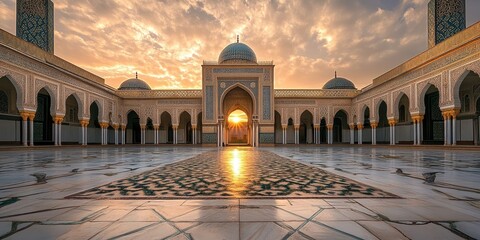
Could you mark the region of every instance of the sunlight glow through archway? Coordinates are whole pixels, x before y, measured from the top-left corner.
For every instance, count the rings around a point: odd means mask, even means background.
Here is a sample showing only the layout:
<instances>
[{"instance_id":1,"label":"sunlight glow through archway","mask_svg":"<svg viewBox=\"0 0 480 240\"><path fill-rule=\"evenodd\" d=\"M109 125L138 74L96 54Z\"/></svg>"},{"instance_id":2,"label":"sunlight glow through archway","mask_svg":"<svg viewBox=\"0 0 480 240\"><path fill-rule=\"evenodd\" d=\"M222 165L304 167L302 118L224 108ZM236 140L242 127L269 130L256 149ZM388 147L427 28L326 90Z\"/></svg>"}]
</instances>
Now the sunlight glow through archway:
<instances>
[{"instance_id":1,"label":"sunlight glow through archway","mask_svg":"<svg viewBox=\"0 0 480 240\"><path fill-rule=\"evenodd\" d=\"M234 110L228 117L228 122L231 124L238 125L242 123L248 122L248 117L246 113L241 110Z\"/></svg>"}]
</instances>

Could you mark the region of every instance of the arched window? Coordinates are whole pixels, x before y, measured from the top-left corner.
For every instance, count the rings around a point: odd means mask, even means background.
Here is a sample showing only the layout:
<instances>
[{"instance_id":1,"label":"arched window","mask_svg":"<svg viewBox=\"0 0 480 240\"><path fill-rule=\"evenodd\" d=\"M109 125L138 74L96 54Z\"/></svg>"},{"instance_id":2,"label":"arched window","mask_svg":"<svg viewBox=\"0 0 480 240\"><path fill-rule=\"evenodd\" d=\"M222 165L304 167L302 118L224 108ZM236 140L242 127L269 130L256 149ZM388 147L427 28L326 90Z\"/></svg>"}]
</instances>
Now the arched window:
<instances>
[{"instance_id":1,"label":"arched window","mask_svg":"<svg viewBox=\"0 0 480 240\"><path fill-rule=\"evenodd\" d=\"M461 112L469 112L470 110L470 100L469 95L465 95L462 102Z\"/></svg>"},{"instance_id":2,"label":"arched window","mask_svg":"<svg viewBox=\"0 0 480 240\"><path fill-rule=\"evenodd\" d=\"M293 120L294 119L290 118L288 120L288 125L293 125Z\"/></svg>"},{"instance_id":3,"label":"arched window","mask_svg":"<svg viewBox=\"0 0 480 240\"><path fill-rule=\"evenodd\" d=\"M406 114L405 105L401 105L399 108L399 122L405 122L406 120Z\"/></svg>"},{"instance_id":4,"label":"arched window","mask_svg":"<svg viewBox=\"0 0 480 240\"><path fill-rule=\"evenodd\" d=\"M5 92L0 90L0 113L7 113L7 115L9 111L8 106L8 96Z\"/></svg>"}]
</instances>

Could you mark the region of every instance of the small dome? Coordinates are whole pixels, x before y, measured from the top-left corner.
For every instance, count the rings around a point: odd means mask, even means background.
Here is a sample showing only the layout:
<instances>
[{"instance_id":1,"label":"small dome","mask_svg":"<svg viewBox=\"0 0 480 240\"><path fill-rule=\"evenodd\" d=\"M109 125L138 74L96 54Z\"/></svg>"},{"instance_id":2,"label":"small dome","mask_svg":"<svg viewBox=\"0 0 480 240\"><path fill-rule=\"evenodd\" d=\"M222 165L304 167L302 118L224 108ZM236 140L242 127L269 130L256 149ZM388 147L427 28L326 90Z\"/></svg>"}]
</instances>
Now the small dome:
<instances>
[{"instance_id":1,"label":"small dome","mask_svg":"<svg viewBox=\"0 0 480 240\"><path fill-rule=\"evenodd\" d=\"M144 81L140 79L136 78L131 78L133 79L129 79L123 82L118 89L119 90L151 90L150 86Z\"/></svg>"},{"instance_id":2,"label":"small dome","mask_svg":"<svg viewBox=\"0 0 480 240\"><path fill-rule=\"evenodd\" d=\"M230 44L223 49L219 56L218 61L219 64L226 63L252 63L256 64L257 62L256 54L255 53L248 45L238 42L238 38L236 43L234 43Z\"/></svg>"},{"instance_id":3,"label":"small dome","mask_svg":"<svg viewBox=\"0 0 480 240\"><path fill-rule=\"evenodd\" d=\"M349 80L344 78L339 77L335 77L327 82L323 87L323 89L356 89L355 85Z\"/></svg>"}]
</instances>

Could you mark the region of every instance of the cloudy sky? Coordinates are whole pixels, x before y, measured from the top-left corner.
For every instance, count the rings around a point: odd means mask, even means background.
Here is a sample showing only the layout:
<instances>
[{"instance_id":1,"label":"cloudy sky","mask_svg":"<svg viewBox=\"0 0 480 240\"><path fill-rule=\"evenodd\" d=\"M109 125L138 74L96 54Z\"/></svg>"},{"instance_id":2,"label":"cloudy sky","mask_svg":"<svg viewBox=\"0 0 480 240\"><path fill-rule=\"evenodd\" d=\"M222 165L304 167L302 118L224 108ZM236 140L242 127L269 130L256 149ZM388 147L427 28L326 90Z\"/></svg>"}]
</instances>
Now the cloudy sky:
<instances>
[{"instance_id":1,"label":"cloudy sky","mask_svg":"<svg viewBox=\"0 0 480 240\"><path fill-rule=\"evenodd\" d=\"M325 82L332 78L336 69L338 75L352 80L358 88L366 87L376 77L427 49L427 28L426 11L427 0L321 0L299 1L280 0L262 1L253 0L233 1L219 1L135 0L55 0L55 54L106 79L106 83L117 88L123 80L134 77L137 70L140 78L148 82L152 88L201 88L201 65L203 60L217 60L219 54L226 45L235 41L236 35L254 50L259 60L274 60L276 88L321 88ZM1 0L0 5L0 28L15 35L15 0ZM480 20L480 0L467 0L467 27Z\"/></svg>"}]
</instances>

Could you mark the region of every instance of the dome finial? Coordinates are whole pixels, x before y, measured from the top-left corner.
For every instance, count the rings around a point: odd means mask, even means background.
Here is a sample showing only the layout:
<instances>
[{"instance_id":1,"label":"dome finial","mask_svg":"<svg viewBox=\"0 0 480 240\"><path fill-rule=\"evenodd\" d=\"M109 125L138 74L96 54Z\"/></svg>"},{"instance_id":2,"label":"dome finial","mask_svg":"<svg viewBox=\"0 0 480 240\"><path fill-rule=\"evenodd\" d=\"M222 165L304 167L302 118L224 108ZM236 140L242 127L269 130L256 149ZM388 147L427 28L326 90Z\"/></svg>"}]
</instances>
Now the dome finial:
<instances>
[{"instance_id":1,"label":"dome finial","mask_svg":"<svg viewBox=\"0 0 480 240\"><path fill-rule=\"evenodd\" d=\"M136 79L138 79L138 72L136 72Z\"/></svg>"},{"instance_id":2,"label":"dome finial","mask_svg":"<svg viewBox=\"0 0 480 240\"><path fill-rule=\"evenodd\" d=\"M239 35L237 35L237 43L239 43Z\"/></svg>"}]
</instances>

